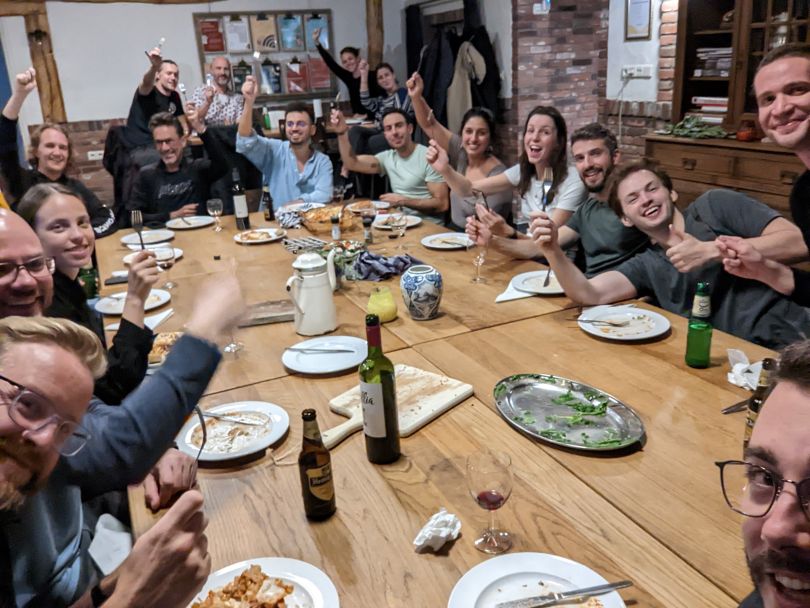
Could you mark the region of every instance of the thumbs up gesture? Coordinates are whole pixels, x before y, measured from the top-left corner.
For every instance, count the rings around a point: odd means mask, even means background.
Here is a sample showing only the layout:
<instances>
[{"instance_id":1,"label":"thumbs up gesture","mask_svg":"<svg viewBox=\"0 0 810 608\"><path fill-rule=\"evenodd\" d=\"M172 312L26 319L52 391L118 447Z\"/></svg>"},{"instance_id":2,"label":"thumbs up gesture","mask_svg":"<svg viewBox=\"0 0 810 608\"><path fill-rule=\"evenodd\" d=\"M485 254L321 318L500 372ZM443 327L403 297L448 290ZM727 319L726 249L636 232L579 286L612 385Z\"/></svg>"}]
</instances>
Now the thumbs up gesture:
<instances>
[{"instance_id":1,"label":"thumbs up gesture","mask_svg":"<svg viewBox=\"0 0 810 608\"><path fill-rule=\"evenodd\" d=\"M703 266L712 261L719 261L722 257L716 241L701 241L684 231L684 229L670 224L669 229L668 248L665 253L673 265L680 273L687 273Z\"/></svg>"}]
</instances>

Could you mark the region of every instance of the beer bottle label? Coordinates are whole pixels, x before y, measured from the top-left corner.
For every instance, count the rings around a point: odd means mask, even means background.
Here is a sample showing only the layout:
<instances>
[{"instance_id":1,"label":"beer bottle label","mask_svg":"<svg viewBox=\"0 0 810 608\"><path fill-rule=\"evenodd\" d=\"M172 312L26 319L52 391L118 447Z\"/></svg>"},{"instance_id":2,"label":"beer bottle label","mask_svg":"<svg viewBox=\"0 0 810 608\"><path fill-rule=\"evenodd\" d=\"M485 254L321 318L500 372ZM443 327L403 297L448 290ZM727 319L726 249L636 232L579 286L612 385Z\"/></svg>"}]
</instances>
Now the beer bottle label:
<instances>
[{"instance_id":1,"label":"beer bottle label","mask_svg":"<svg viewBox=\"0 0 810 608\"><path fill-rule=\"evenodd\" d=\"M323 467L306 469L306 474L308 482L308 487L311 494L317 498L326 501L331 500L334 494L334 488L332 480L331 464L327 463Z\"/></svg>"},{"instance_id":2,"label":"beer bottle label","mask_svg":"<svg viewBox=\"0 0 810 608\"><path fill-rule=\"evenodd\" d=\"M386 438L386 429L384 411L383 387L381 383L368 383L360 382L364 435L375 438Z\"/></svg>"},{"instance_id":3,"label":"beer bottle label","mask_svg":"<svg viewBox=\"0 0 810 608\"><path fill-rule=\"evenodd\" d=\"M693 302L692 315L694 317L707 318L711 316L711 303L710 296L706 295L695 295Z\"/></svg>"}]
</instances>

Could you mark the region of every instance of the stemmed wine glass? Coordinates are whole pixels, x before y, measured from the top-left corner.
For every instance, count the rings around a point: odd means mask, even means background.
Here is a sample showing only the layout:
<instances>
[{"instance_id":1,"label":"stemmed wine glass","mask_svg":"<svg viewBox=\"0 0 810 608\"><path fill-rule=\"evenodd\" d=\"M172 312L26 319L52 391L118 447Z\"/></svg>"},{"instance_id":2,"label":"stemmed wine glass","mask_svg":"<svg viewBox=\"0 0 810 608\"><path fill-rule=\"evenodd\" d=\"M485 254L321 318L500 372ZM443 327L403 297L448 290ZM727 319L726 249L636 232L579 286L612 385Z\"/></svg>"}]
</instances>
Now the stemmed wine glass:
<instances>
[{"instance_id":1,"label":"stemmed wine glass","mask_svg":"<svg viewBox=\"0 0 810 608\"><path fill-rule=\"evenodd\" d=\"M220 221L220 217L223 213L223 200L216 198L214 199L209 199L206 204L208 214L214 217L216 224L214 230L216 232L222 231L222 227Z\"/></svg>"},{"instance_id":2,"label":"stemmed wine glass","mask_svg":"<svg viewBox=\"0 0 810 608\"><path fill-rule=\"evenodd\" d=\"M162 287L167 290L173 289L178 285L170 280L170 271L175 262L175 252L173 246L167 246L154 249L156 263L158 267L165 271L165 281Z\"/></svg>"},{"instance_id":3,"label":"stemmed wine glass","mask_svg":"<svg viewBox=\"0 0 810 608\"><path fill-rule=\"evenodd\" d=\"M495 513L508 499L512 490L511 459L507 454L493 450L487 450L470 455L467 459L466 476L470 493L479 506L491 512L489 525L474 542L474 546L480 551L490 554L498 554L506 551L513 545L509 532L497 528Z\"/></svg>"},{"instance_id":4,"label":"stemmed wine glass","mask_svg":"<svg viewBox=\"0 0 810 608\"><path fill-rule=\"evenodd\" d=\"M408 214L401 208L397 208L391 210L386 221L391 228L392 232L396 232L396 237L392 233L391 238L399 238L399 243L396 249L401 251L407 248L405 247L401 241L405 235L408 223Z\"/></svg>"},{"instance_id":5,"label":"stemmed wine glass","mask_svg":"<svg viewBox=\"0 0 810 608\"><path fill-rule=\"evenodd\" d=\"M486 247L476 247L476 253L472 261L475 271L474 276L471 281L473 283L486 283L486 279L480 276L481 268L484 264L486 259L487 249Z\"/></svg>"}]
</instances>

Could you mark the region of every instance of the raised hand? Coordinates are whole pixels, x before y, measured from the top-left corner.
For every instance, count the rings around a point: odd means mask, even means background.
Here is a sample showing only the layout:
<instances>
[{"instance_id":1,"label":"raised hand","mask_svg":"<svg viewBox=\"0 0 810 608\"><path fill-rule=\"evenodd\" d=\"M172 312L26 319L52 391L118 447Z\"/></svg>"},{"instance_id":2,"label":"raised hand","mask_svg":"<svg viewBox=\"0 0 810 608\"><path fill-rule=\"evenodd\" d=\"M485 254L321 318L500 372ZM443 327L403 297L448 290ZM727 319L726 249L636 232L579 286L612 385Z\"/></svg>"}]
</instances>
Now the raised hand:
<instances>
[{"instance_id":1,"label":"raised hand","mask_svg":"<svg viewBox=\"0 0 810 608\"><path fill-rule=\"evenodd\" d=\"M36 78L36 69L30 66L27 70L16 75L14 85L15 92L22 93L27 95L37 87Z\"/></svg>"},{"instance_id":2,"label":"raised hand","mask_svg":"<svg viewBox=\"0 0 810 608\"><path fill-rule=\"evenodd\" d=\"M426 154L426 160L437 172L441 174L449 168L449 158L446 152L435 140L431 139Z\"/></svg>"},{"instance_id":3,"label":"raised hand","mask_svg":"<svg viewBox=\"0 0 810 608\"><path fill-rule=\"evenodd\" d=\"M246 77L244 84L243 82L241 91L246 100L252 103L254 102L258 93L258 86L255 77L251 75Z\"/></svg>"},{"instance_id":4,"label":"raised hand","mask_svg":"<svg viewBox=\"0 0 810 608\"><path fill-rule=\"evenodd\" d=\"M213 278L209 279L197 292L193 309L186 327L187 333L210 342L215 343L233 329L244 314L245 305L240 286L235 274L228 272Z\"/></svg>"},{"instance_id":5,"label":"raised hand","mask_svg":"<svg viewBox=\"0 0 810 608\"><path fill-rule=\"evenodd\" d=\"M349 130L343 114L339 109L333 108L330 113L330 125L334 133L338 135L344 134Z\"/></svg>"},{"instance_id":6,"label":"raised hand","mask_svg":"<svg viewBox=\"0 0 810 608\"><path fill-rule=\"evenodd\" d=\"M143 482L146 505L154 512L169 505L171 501L176 495L191 489L196 485L197 463L195 459L174 448L170 448L161 458Z\"/></svg>"},{"instance_id":7,"label":"raised hand","mask_svg":"<svg viewBox=\"0 0 810 608\"><path fill-rule=\"evenodd\" d=\"M150 62L155 69L159 68L162 62L162 51L160 47L155 47L147 52L147 56Z\"/></svg>"},{"instance_id":8,"label":"raised hand","mask_svg":"<svg viewBox=\"0 0 810 608\"><path fill-rule=\"evenodd\" d=\"M369 64L365 59L361 59L358 64L358 69L360 73L362 78L367 78L369 73Z\"/></svg>"},{"instance_id":9,"label":"raised hand","mask_svg":"<svg viewBox=\"0 0 810 608\"><path fill-rule=\"evenodd\" d=\"M476 245L482 247L486 247L491 239L492 234L488 227L482 222L476 219L475 216L468 216L466 221L465 232Z\"/></svg>"},{"instance_id":10,"label":"raised hand","mask_svg":"<svg viewBox=\"0 0 810 608\"><path fill-rule=\"evenodd\" d=\"M312 40L317 44L319 43L320 33L321 35L322 28L318 27L319 28L314 28L312 32Z\"/></svg>"},{"instance_id":11,"label":"raised hand","mask_svg":"<svg viewBox=\"0 0 810 608\"><path fill-rule=\"evenodd\" d=\"M488 209L482 203L476 203L476 215L479 221L486 226L491 233L498 236L507 237L511 235L512 231L502 216Z\"/></svg>"},{"instance_id":12,"label":"raised hand","mask_svg":"<svg viewBox=\"0 0 810 608\"><path fill-rule=\"evenodd\" d=\"M195 131L199 133L205 131L205 123L204 118L199 111L198 107L194 103L189 101L185 105L185 113L190 127Z\"/></svg>"},{"instance_id":13,"label":"raised hand","mask_svg":"<svg viewBox=\"0 0 810 608\"><path fill-rule=\"evenodd\" d=\"M213 100L215 94L215 90L213 86L206 86L203 90L203 94L207 103L210 104Z\"/></svg>"},{"instance_id":14,"label":"raised hand","mask_svg":"<svg viewBox=\"0 0 810 608\"><path fill-rule=\"evenodd\" d=\"M715 241L701 241L671 224L669 228L670 234L669 243L675 243L666 250L666 254L673 266L681 273L686 273L701 267L710 262L721 260L720 251Z\"/></svg>"},{"instance_id":15,"label":"raised hand","mask_svg":"<svg viewBox=\"0 0 810 608\"><path fill-rule=\"evenodd\" d=\"M132 299L137 300L141 309L142 309L150 293L152 288L157 282L159 273L154 252L146 250L137 253L132 262L129 269L127 285L127 300Z\"/></svg>"},{"instance_id":16,"label":"raised hand","mask_svg":"<svg viewBox=\"0 0 810 608\"><path fill-rule=\"evenodd\" d=\"M423 96L424 88L424 83L419 73L415 71L410 78L406 81L406 85L408 93L411 98L417 98Z\"/></svg>"},{"instance_id":17,"label":"raised hand","mask_svg":"<svg viewBox=\"0 0 810 608\"><path fill-rule=\"evenodd\" d=\"M558 228L556 224L546 212L533 212L530 214L531 222L529 228L529 234L536 244L543 250L550 250L555 248L559 248L558 237Z\"/></svg>"}]
</instances>

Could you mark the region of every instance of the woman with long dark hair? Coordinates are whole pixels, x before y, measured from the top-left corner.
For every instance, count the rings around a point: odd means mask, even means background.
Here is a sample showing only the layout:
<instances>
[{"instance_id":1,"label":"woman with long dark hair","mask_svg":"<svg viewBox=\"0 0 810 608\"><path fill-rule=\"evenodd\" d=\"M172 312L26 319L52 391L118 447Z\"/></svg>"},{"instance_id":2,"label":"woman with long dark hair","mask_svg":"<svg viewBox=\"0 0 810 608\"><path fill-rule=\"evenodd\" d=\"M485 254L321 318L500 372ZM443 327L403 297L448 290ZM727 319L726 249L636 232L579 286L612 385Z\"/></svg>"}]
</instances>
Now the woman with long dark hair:
<instances>
[{"instance_id":1,"label":"woman with long dark hair","mask_svg":"<svg viewBox=\"0 0 810 608\"><path fill-rule=\"evenodd\" d=\"M550 106L537 106L528 114L523 131L523 148L518 163L499 175L473 181L455 171L449 164L446 151L436 140L431 141L427 156L428 161L444 177L452 191L463 197L471 197L475 190L487 195L514 190L520 200L520 212L525 218L532 212L543 210L543 180L549 169L552 175L551 186L546 199L546 211L557 225L564 225L578 207L587 197L587 192L577 172L569 169L567 161L567 130L565 121L557 109ZM516 230L512 236L517 236Z\"/></svg>"},{"instance_id":2,"label":"woman with long dark hair","mask_svg":"<svg viewBox=\"0 0 810 608\"><path fill-rule=\"evenodd\" d=\"M434 118L433 112L423 97L424 84L420 75L416 71L406 83L418 124L429 139L434 140L448 152L450 166L456 171L472 182L502 174L507 168L495 155L493 141L495 130L495 119L487 108L473 107L463 115L459 134L454 134ZM475 214L475 197L465 198L454 191L450 191L450 206L452 227L463 232L467 217ZM490 209L508 221L511 215L512 192L507 189L488 197L487 201Z\"/></svg>"}]
</instances>

